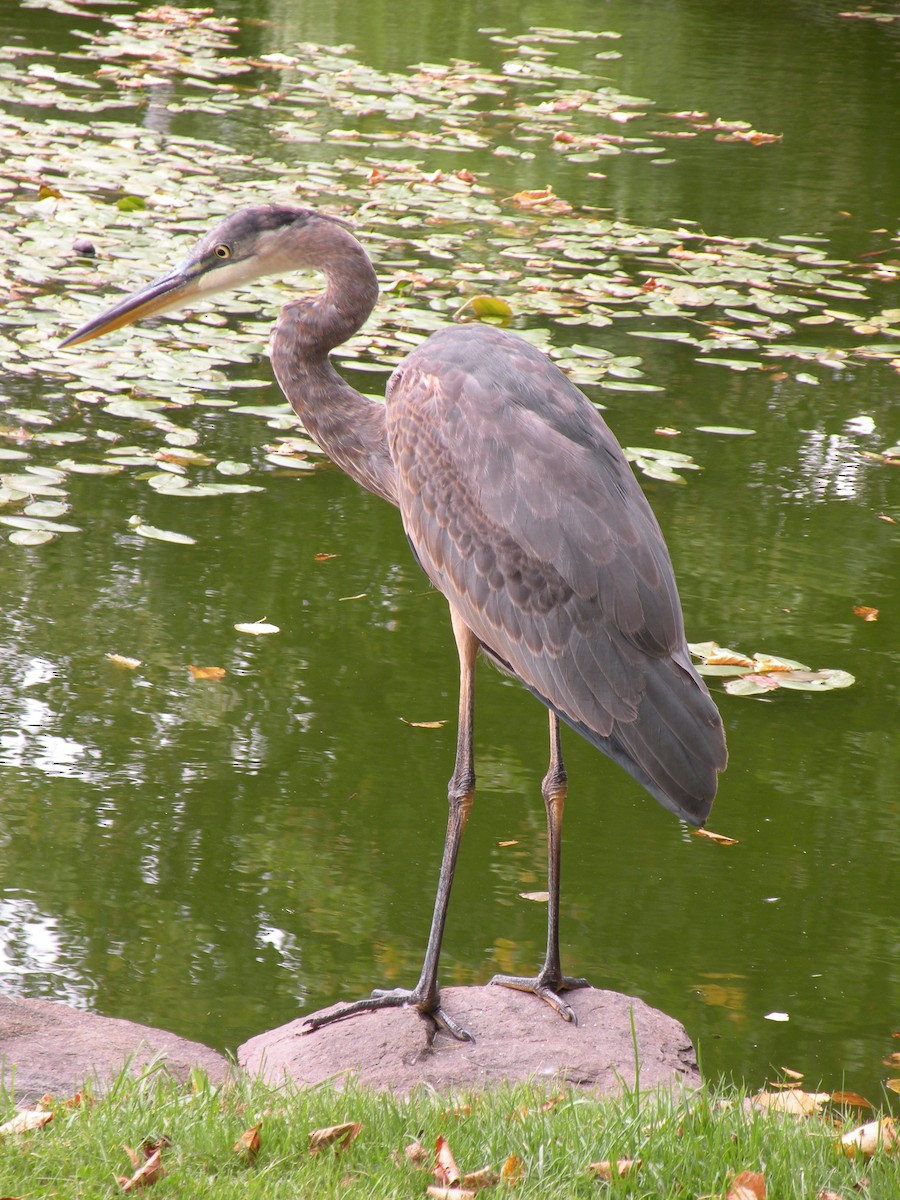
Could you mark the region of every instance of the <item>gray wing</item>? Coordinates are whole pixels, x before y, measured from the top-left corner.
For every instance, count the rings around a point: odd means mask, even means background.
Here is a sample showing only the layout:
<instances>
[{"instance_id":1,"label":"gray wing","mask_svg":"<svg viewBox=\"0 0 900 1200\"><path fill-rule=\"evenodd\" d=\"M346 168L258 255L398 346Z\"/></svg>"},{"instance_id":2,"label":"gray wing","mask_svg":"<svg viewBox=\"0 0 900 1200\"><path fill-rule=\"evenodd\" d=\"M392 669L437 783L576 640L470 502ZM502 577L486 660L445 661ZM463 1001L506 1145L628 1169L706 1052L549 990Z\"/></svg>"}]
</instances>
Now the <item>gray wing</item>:
<instances>
[{"instance_id":1,"label":"gray wing","mask_svg":"<svg viewBox=\"0 0 900 1200\"><path fill-rule=\"evenodd\" d=\"M705 819L715 794L717 771L725 766L725 744L718 712L690 662L671 563L659 526L615 439L595 408L544 355L516 336L488 327L458 327L435 335L410 355L392 378L388 392L388 439L398 474L399 503L407 535L420 564L492 656L573 727L627 769L663 804L694 822Z\"/></svg>"}]
</instances>

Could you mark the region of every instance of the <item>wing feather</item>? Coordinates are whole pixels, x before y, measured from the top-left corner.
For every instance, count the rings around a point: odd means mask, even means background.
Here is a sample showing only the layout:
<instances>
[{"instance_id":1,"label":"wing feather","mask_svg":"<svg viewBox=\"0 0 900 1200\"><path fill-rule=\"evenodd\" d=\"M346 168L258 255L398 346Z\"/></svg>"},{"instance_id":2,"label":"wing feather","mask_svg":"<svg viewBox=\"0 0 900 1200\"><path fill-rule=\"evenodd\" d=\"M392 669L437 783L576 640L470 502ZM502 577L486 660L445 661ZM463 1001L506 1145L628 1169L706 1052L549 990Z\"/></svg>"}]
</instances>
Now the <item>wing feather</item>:
<instances>
[{"instance_id":1,"label":"wing feather","mask_svg":"<svg viewBox=\"0 0 900 1200\"><path fill-rule=\"evenodd\" d=\"M593 405L544 355L513 334L481 326L453 328L435 335L408 357L389 382L387 414L388 441L397 470L400 508L408 538L423 569L475 633L487 653L581 733L626 768L662 803L692 820L704 820L715 793L717 771L725 767L725 744L718 712L690 662L671 562L659 526L616 440Z\"/></svg>"}]
</instances>

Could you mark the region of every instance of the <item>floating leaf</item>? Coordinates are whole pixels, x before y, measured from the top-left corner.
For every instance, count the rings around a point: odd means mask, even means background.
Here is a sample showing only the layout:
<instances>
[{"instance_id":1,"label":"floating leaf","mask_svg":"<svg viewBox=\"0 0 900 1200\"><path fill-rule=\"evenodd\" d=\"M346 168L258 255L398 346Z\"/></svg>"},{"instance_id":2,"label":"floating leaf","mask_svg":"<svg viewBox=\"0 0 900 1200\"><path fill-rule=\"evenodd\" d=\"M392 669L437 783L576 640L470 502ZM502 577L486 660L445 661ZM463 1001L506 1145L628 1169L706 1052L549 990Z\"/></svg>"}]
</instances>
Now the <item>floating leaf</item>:
<instances>
[{"instance_id":1,"label":"floating leaf","mask_svg":"<svg viewBox=\"0 0 900 1200\"><path fill-rule=\"evenodd\" d=\"M36 546L44 544L54 539L56 535L48 530L34 529L19 529L8 535L8 541L13 544L21 546Z\"/></svg>"},{"instance_id":2,"label":"floating leaf","mask_svg":"<svg viewBox=\"0 0 900 1200\"><path fill-rule=\"evenodd\" d=\"M739 696L752 696L764 694L778 689L780 681L770 676L748 673L739 678L733 679L725 684L725 689L729 694Z\"/></svg>"},{"instance_id":3,"label":"floating leaf","mask_svg":"<svg viewBox=\"0 0 900 1200\"><path fill-rule=\"evenodd\" d=\"M134 670L142 665L141 660L125 656L110 652L106 654L106 658L115 665L123 669Z\"/></svg>"},{"instance_id":4,"label":"floating leaf","mask_svg":"<svg viewBox=\"0 0 900 1200\"><path fill-rule=\"evenodd\" d=\"M63 533L82 532L81 527L40 517L19 516L7 514L0 514L0 523L22 530L36 530L52 533Z\"/></svg>"},{"instance_id":5,"label":"floating leaf","mask_svg":"<svg viewBox=\"0 0 900 1200\"><path fill-rule=\"evenodd\" d=\"M283 468L300 471L307 471L314 470L318 464L309 461L304 458L297 457L281 454L270 453L265 455L266 460L273 465Z\"/></svg>"},{"instance_id":6,"label":"floating leaf","mask_svg":"<svg viewBox=\"0 0 900 1200\"><path fill-rule=\"evenodd\" d=\"M233 626L237 631L258 636L279 633L281 629L276 625L263 621L256 622L245 622L237 623Z\"/></svg>"},{"instance_id":7,"label":"floating leaf","mask_svg":"<svg viewBox=\"0 0 900 1200\"><path fill-rule=\"evenodd\" d=\"M739 427L710 425L696 427L697 431L705 433L729 436L746 436L755 435L757 431L749 428Z\"/></svg>"},{"instance_id":8,"label":"floating leaf","mask_svg":"<svg viewBox=\"0 0 900 1200\"><path fill-rule=\"evenodd\" d=\"M711 841L717 844L725 846L730 846L738 844L738 840L728 836L719 834L705 828L696 828L691 830L692 835L699 838Z\"/></svg>"},{"instance_id":9,"label":"floating leaf","mask_svg":"<svg viewBox=\"0 0 900 1200\"><path fill-rule=\"evenodd\" d=\"M477 295L469 298L466 302L454 315L454 319L459 319L464 313L470 313L478 320L485 320L507 326L513 317L513 311L509 303L502 298L488 295Z\"/></svg>"},{"instance_id":10,"label":"floating leaf","mask_svg":"<svg viewBox=\"0 0 900 1200\"><path fill-rule=\"evenodd\" d=\"M173 531L163 529L144 523L138 519L132 518L129 523L136 534L145 538L180 545L196 545L196 540L188 535Z\"/></svg>"},{"instance_id":11,"label":"floating leaf","mask_svg":"<svg viewBox=\"0 0 900 1200\"><path fill-rule=\"evenodd\" d=\"M203 680L211 680L216 681L225 677L228 674L225 668L214 666L201 667L190 664L188 668L193 678Z\"/></svg>"},{"instance_id":12,"label":"floating leaf","mask_svg":"<svg viewBox=\"0 0 900 1200\"><path fill-rule=\"evenodd\" d=\"M873 622L877 621L880 611L876 608L865 606L858 606L853 609L854 614L860 617L867 622Z\"/></svg>"}]
</instances>

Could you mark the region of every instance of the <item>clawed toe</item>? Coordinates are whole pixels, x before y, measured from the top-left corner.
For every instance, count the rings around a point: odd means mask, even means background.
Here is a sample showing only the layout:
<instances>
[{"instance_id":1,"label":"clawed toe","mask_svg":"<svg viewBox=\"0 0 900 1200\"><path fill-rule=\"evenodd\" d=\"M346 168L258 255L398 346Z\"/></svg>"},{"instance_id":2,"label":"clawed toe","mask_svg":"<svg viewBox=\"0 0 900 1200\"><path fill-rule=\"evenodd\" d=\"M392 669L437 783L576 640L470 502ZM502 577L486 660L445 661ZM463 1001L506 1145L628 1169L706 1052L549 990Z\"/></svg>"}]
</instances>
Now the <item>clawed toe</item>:
<instances>
[{"instance_id":1,"label":"clawed toe","mask_svg":"<svg viewBox=\"0 0 900 1200\"><path fill-rule=\"evenodd\" d=\"M583 978L567 977L551 978L540 975L532 978L501 975L496 975L489 981L493 985L502 986L535 995L546 1003L564 1019L575 1025L579 1024L574 1009L563 1000L559 993L561 992L590 986L589 981Z\"/></svg>"},{"instance_id":2,"label":"clawed toe","mask_svg":"<svg viewBox=\"0 0 900 1200\"><path fill-rule=\"evenodd\" d=\"M337 1005L332 1011L304 1018L301 1033L305 1035L314 1032L323 1026L356 1016L360 1014L386 1008L415 1007L425 1017L431 1018L439 1028L457 1040L474 1042L474 1038L441 1008L437 997L424 1001L417 990L399 989L388 990L376 989L369 998Z\"/></svg>"}]
</instances>

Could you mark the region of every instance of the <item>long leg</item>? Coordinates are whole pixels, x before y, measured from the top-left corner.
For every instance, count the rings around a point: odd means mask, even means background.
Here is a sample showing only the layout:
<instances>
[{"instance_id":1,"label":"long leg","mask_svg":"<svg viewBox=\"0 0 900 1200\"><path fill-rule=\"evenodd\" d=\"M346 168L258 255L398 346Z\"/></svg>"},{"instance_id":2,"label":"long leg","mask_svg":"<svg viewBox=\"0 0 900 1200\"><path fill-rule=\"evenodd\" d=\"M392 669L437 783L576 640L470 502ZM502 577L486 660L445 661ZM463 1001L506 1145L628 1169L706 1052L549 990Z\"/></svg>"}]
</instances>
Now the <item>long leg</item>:
<instances>
[{"instance_id":1,"label":"long leg","mask_svg":"<svg viewBox=\"0 0 900 1200\"><path fill-rule=\"evenodd\" d=\"M573 1009L561 999L559 992L589 986L587 979L566 977L562 973L559 949L560 872L562 823L567 791L567 778L561 751L559 718L551 711L549 715L550 749L550 761L547 773L542 783L542 793L546 808L548 836L548 906L547 945L544 966L535 978L498 975L492 979L491 983L533 993L545 1001L565 1019L577 1024L577 1019Z\"/></svg>"},{"instance_id":2,"label":"long leg","mask_svg":"<svg viewBox=\"0 0 900 1200\"><path fill-rule=\"evenodd\" d=\"M479 642L451 607L451 616L460 662L459 719L455 768L448 787L449 817L431 927L420 979L414 989L375 990L370 998L342 1005L332 1013L306 1019L304 1032L311 1032L323 1025L364 1012L386 1007L414 1006L459 1040L475 1040L441 1009L437 972L451 889L462 835L474 800L475 780L473 752L475 668Z\"/></svg>"}]
</instances>

